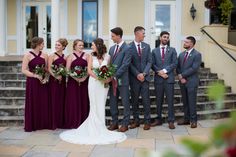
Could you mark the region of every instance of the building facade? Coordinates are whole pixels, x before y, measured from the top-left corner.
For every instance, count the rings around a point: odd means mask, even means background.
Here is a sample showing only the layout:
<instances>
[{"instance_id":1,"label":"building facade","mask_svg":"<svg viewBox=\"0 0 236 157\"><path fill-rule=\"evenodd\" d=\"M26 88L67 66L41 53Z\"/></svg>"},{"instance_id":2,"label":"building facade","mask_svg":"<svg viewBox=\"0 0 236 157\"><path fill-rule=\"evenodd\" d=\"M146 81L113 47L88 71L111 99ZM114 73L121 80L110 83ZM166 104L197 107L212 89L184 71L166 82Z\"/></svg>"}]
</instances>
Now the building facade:
<instances>
[{"instance_id":1,"label":"building facade","mask_svg":"<svg viewBox=\"0 0 236 157\"><path fill-rule=\"evenodd\" d=\"M124 40L128 42L132 41L134 39L133 30L135 26L140 25L145 27L146 31L146 42L150 44L153 49L157 42L160 32L164 30L171 33L170 45L177 48L178 54L182 49L182 42L186 36L191 35L195 36L198 41L202 39L202 35L200 28L205 25L209 25L209 9L205 8L204 3L205 0L1 0L1 13L0 14L1 18L0 33L2 38L0 40L0 56L19 55L23 55L30 47L30 41L33 36L39 36L44 38L45 42L45 51L49 53L54 52L54 45L56 40L61 37L67 38L70 43L65 53L69 54L72 50L72 41L78 38L85 40L85 47L89 50L92 40L97 37L100 37L104 39L108 47L113 44L110 39L110 29L117 26L123 27L124 33ZM196 11L194 20L191 15L190 9L193 5ZM196 46L201 47L200 42Z\"/></svg>"}]
</instances>

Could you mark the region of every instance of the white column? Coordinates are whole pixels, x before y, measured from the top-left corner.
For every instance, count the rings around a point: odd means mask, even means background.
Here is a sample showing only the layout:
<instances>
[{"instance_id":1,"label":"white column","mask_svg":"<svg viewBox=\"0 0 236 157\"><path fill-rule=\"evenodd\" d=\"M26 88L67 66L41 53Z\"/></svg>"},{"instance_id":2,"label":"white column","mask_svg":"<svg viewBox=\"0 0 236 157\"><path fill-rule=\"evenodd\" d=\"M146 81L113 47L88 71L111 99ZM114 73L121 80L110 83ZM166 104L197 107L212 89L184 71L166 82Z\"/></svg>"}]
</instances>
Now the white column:
<instances>
[{"instance_id":1,"label":"white column","mask_svg":"<svg viewBox=\"0 0 236 157\"><path fill-rule=\"evenodd\" d=\"M110 39L111 35L111 34L110 30L115 27L117 26L117 15L118 1L116 0L109 0L109 40L108 38L109 42L109 47L113 45L113 41Z\"/></svg>"},{"instance_id":2,"label":"white column","mask_svg":"<svg viewBox=\"0 0 236 157\"><path fill-rule=\"evenodd\" d=\"M5 56L6 52L6 22L7 24L6 17L6 1L4 0L0 0L0 56Z\"/></svg>"},{"instance_id":3,"label":"white column","mask_svg":"<svg viewBox=\"0 0 236 157\"><path fill-rule=\"evenodd\" d=\"M60 11L59 13L60 5L60 0L52 0L51 3L52 14L50 15L52 16L51 19L51 44L54 45L55 45L56 39L57 41L60 36L60 31L59 33L60 27ZM52 47L54 47L53 45Z\"/></svg>"}]
</instances>

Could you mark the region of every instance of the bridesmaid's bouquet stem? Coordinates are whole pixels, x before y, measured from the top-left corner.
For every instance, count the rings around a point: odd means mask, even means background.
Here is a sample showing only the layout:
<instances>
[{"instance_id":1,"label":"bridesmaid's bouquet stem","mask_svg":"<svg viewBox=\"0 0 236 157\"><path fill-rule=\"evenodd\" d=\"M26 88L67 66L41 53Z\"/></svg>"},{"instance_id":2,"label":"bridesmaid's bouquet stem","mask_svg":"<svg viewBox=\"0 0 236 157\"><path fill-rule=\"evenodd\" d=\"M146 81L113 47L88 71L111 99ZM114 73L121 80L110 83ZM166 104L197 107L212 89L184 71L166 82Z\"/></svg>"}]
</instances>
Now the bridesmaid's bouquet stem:
<instances>
[{"instance_id":1,"label":"bridesmaid's bouquet stem","mask_svg":"<svg viewBox=\"0 0 236 157\"><path fill-rule=\"evenodd\" d=\"M34 74L38 75L42 78L41 83L43 84L47 82L49 77L49 74L44 64L42 65L36 65L36 66L33 71L34 73Z\"/></svg>"},{"instance_id":2,"label":"bridesmaid's bouquet stem","mask_svg":"<svg viewBox=\"0 0 236 157\"><path fill-rule=\"evenodd\" d=\"M88 73L87 72L87 67L84 68L80 66L75 66L74 68L70 70L68 74L73 78L80 79L87 77ZM77 83L80 85L80 82Z\"/></svg>"},{"instance_id":3,"label":"bridesmaid's bouquet stem","mask_svg":"<svg viewBox=\"0 0 236 157\"><path fill-rule=\"evenodd\" d=\"M63 64L57 65L52 64L51 66L51 70L55 77L62 76L62 77L66 77L67 76L67 72L66 68ZM59 83L61 83L61 80L59 80ZM56 77L55 80L57 80Z\"/></svg>"}]
</instances>

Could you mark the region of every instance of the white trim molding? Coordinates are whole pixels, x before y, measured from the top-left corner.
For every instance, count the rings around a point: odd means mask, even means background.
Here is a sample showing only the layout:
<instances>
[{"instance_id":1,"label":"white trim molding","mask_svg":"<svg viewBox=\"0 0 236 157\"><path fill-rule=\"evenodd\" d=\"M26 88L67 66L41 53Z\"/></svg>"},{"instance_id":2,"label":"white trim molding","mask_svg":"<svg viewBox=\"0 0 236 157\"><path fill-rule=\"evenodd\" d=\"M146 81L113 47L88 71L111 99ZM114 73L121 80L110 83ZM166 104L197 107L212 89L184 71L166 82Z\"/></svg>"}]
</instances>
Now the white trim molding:
<instances>
[{"instance_id":1,"label":"white trim molding","mask_svg":"<svg viewBox=\"0 0 236 157\"><path fill-rule=\"evenodd\" d=\"M0 56L4 56L6 53L7 48L6 50L7 45L6 40L7 24L6 19L7 15L6 17L7 12L6 8L7 4L6 0L1 0L0 3Z\"/></svg>"},{"instance_id":2,"label":"white trim molding","mask_svg":"<svg viewBox=\"0 0 236 157\"><path fill-rule=\"evenodd\" d=\"M16 5L17 9L16 14L17 20L16 24L17 22L17 54L19 55L23 55L24 51L23 53L23 43L22 39L23 35L22 19L21 21L22 17L22 13L23 9L22 9L23 7L22 0L17 0L16 3L17 3Z\"/></svg>"},{"instance_id":3,"label":"white trim molding","mask_svg":"<svg viewBox=\"0 0 236 157\"><path fill-rule=\"evenodd\" d=\"M177 18L176 22L176 26L175 24L176 28L176 48L175 46L177 53L179 53L181 52L181 46L182 48L181 41L181 35L182 19L182 0L176 0L176 20Z\"/></svg>"},{"instance_id":4,"label":"white trim molding","mask_svg":"<svg viewBox=\"0 0 236 157\"><path fill-rule=\"evenodd\" d=\"M77 24L77 38L82 39L82 0L78 0L78 10L77 17L78 15Z\"/></svg>"},{"instance_id":5,"label":"white trim molding","mask_svg":"<svg viewBox=\"0 0 236 157\"><path fill-rule=\"evenodd\" d=\"M205 8L204 17L204 23L205 25L209 25L210 23L210 9Z\"/></svg>"},{"instance_id":6,"label":"white trim molding","mask_svg":"<svg viewBox=\"0 0 236 157\"><path fill-rule=\"evenodd\" d=\"M103 34L103 0L98 0L98 37L101 37Z\"/></svg>"}]
</instances>

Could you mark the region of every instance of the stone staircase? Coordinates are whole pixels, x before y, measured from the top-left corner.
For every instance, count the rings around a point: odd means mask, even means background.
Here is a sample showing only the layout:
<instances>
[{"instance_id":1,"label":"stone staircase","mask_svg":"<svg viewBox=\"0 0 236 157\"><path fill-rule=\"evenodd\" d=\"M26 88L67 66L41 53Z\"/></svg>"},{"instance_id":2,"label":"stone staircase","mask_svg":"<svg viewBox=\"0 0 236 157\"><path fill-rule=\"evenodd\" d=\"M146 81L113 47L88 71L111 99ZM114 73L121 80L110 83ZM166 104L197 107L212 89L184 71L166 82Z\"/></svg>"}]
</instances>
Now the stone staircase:
<instances>
[{"instance_id":1,"label":"stone staircase","mask_svg":"<svg viewBox=\"0 0 236 157\"><path fill-rule=\"evenodd\" d=\"M0 61L0 126L13 125L23 125L24 117L24 112L25 90L25 76L21 72L21 62L17 61ZM236 94L231 92L231 87L226 86L226 90L224 103L225 105L223 109L217 111L215 102L209 100L207 96L206 91L210 83L217 81L224 83L224 80L219 80L217 74L211 73L209 68L201 68L200 73L200 85L198 90L197 101L197 110L199 119L204 119L208 118L215 119L221 118L228 117L231 111L236 110ZM179 86L176 80L175 89L174 103L175 109L175 113L176 119L183 117L183 109ZM151 82L150 87L151 111L151 116L152 118L156 117L155 95L153 82ZM106 104L106 122L109 123L111 119L109 110L109 106ZM163 116L165 120L168 113L167 109L167 105L165 101L163 111ZM123 108L119 100L119 109L120 113L119 117L122 118ZM140 115L141 120L143 117L142 110L144 106L140 105L141 117ZM109 102L109 97L107 103ZM141 104L141 98L140 101Z\"/></svg>"}]
</instances>

